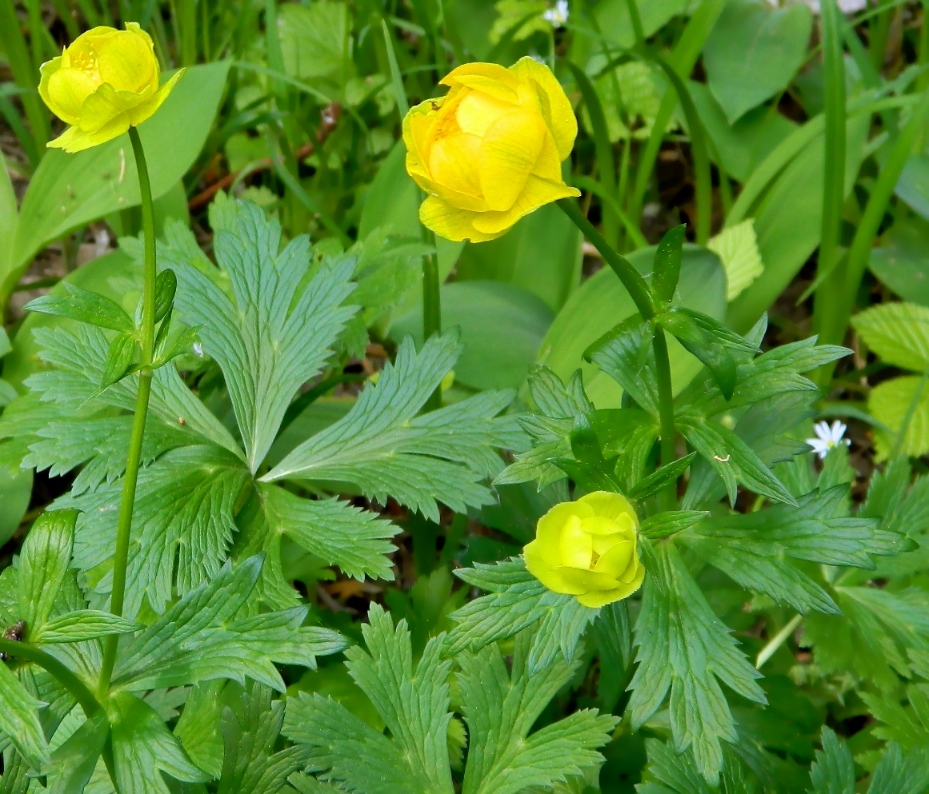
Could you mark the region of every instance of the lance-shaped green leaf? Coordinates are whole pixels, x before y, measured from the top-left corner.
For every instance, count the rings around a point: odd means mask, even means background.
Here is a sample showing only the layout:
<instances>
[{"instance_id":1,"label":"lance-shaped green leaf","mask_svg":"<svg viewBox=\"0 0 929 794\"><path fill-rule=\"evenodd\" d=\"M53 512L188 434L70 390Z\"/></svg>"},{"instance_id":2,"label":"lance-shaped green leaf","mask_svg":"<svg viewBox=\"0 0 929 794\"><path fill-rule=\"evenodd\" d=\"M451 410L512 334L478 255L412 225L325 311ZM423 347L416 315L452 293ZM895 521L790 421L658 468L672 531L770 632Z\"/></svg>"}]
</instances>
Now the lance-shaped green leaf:
<instances>
[{"instance_id":1,"label":"lance-shaped green leaf","mask_svg":"<svg viewBox=\"0 0 929 794\"><path fill-rule=\"evenodd\" d=\"M67 576L71 558L72 546L77 512L70 510L46 513L35 522L26 539L18 563L19 595L19 618L25 621L30 635L41 630L49 619L60 590Z\"/></svg>"},{"instance_id":2,"label":"lance-shaped green leaf","mask_svg":"<svg viewBox=\"0 0 929 794\"><path fill-rule=\"evenodd\" d=\"M87 609L71 612L48 621L34 634L30 634L30 641L35 643L56 644L82 642L116 634L132 633L145 627L142 624L98 610Z\"/></svg>"},{"instance_id":3,"label":"lance-shaped green leaf","mask_svg":"<svg viewBox=\"0 0 929 794\"><path fill-rule=\"evenodd\" d=\"M89 718L54 751L51 760L52 773L49 779L49 791L53 794L65 794L84 790L94 771L109 735L110 725L105 713L101 710Z\"/></svg>"},{"instance_id":4,"label":"lance-shaped green leaf","mask_svg":"<svg viewBox=\"0 0 929 794\"><path fill-rule=\"evenodd\" d=\"M60 293L51 293L35 299L24 306L26 310L67 318L98 327L131 334L136 330L133 321L120 305L105 296L79 288L67 282L63 282L64 291Z\"/></svg>"},{"instance_id":5,"label":"lance-shaped green leaf","mask_svg":"<svg viewBox=\"0 0 929 794\"><path fill-rule=\"evenodd\" d=\"M673 299L679 278L683 254L682 250L686 225L679 225L666 232L658 246L655 255L651 286L654 297L660 303L668 303Z\"/></svg>"},{"instance_id":6,"label":"lance-shaped green leaf","mask_svg":"<svg viewBox=\"0 0 929 794\"><path fill-rule=\"evenodd\" d=\"M209 213L216 232L214 247L218 264L229 279L233 300L194 263L173 260L170 250L161 261L170 263L177 274L179 285L175 303L183 320L199 328L204 351L215 359L223 371L252 472L257 471L275 437L290 402L299 387L318 374L332 353L332 347L357 307L341 306L351 291L352 262L344 261L332 268L325 266L307 282L312 259L308 236L299 236L281 250L281 225L275 220L267 220L262 210L249 202L235 203L229 198Z\"/></svg>"},{"instance_id":7,"label":"lance-shaped green leaf","mask_svg":"<svg viewBox=\"0 0 929 794\"><path fill-rule=\"evenodd\" d=\"M36 772L44 769L50 761L48 744L39 717L40 709L45 705L26 690L23 684L4 663L0 661L0 734L8 737L16 749Z\"/></svg>"},{"instance_id":8,"label":"lance-shaped green leaf","mask_svg":"<svg viewBox=\"0 0 929 794\"><path fill-rule=\"evenodd\" d=\"M691 748L701 773L709 782L716 783L723 765L722 741L735 742L737 738L735 722L720 683L746 698L763 704L766 697L755 680L761 676L739 650L728 629L714 613L671 541L654 544L653 553L645 557L645 590L640 614L635 627L635 641L639 665L630 686L632 693L629 705L634 730L645 723L670 695L669 706L672 735L677 752Z\"/></svg>"},{"instance_id":9,"label":"lance-shaped green leaf","mask_svg":"<svg viewBox=\"0 0 929 794\"><path fill-rule=\"evenodd\" d=\"M815 760L811 768L811 794L853 794L855 787L855 776L853 759L847 745L837 737L832 730L825 726L822 730L822 750L817 751Z\"/></svg>"},{"instance_id":10,"label":"lance-shaped green leaf","mask_svg":"<svg viewBox=\"0 0 929 794\"><path fill-rule=\"evenodd\" d=\"M511 391L488 391L449 406L422 415L418 413L462 351L454 332L429 339L417 355L410 337L402 341L394 364L385 366L376 384L369 384L345 417L300 445L261 480L266 481L289 479L355 483L366 496L384 504L389 496L435 521L439 518L437 499L458 512L492 502L491 493L480 481L497 473L503 465L494 448L521 442L513 419L497 416L513 398Z\"/></svg>"},{"instance_id":11,"label":"lance-shaped green leaf","mask_svg":"<svg viewBox=\"0 0 929 794\"><path fill-rule=\"evenodd\" d=\"M584 356L616 381L638 406L654 415L658 415L658 394L654 360L651 343L655 330L653 321L646 321L637 314L620 323L596 341L585 351Z\"/></svg>"}]
</instances>

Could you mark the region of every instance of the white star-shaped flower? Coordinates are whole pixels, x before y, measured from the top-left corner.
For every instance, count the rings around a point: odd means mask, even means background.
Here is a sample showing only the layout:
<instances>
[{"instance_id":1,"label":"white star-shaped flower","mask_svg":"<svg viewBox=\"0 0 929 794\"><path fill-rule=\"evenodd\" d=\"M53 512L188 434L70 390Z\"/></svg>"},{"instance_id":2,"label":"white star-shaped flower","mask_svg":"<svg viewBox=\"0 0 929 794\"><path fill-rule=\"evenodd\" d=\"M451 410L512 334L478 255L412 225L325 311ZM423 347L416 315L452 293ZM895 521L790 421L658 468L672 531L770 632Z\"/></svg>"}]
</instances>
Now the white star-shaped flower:
<instances>
[{"instance_id":1,"label":"white star-shaped flower","mask_svg":"<svg viewBox=\"0 0 929 794\"><path fill-rule=\"evenodd\" d=\"M568 20L569 14L569 7L568 0L557 0L554 7L545 11L542 17L556 28L564 27Z\"/></svg>"},{"instance_id":2,"label":"white star-shaped flower","mask_svg":"<svg viewBox=\"0 0 929 794\"><path fill-rule=\"evenodd\" d=\"M846 425L840 421L836 420L830 425L824 421L819 422L814 425L815 438L806 439L805 443L811 446L820 459L824 459L831 449L843 443L848 447L851 443L849 439L845 439L844 435L847 429Z\"/></svg>"}]
</instances>

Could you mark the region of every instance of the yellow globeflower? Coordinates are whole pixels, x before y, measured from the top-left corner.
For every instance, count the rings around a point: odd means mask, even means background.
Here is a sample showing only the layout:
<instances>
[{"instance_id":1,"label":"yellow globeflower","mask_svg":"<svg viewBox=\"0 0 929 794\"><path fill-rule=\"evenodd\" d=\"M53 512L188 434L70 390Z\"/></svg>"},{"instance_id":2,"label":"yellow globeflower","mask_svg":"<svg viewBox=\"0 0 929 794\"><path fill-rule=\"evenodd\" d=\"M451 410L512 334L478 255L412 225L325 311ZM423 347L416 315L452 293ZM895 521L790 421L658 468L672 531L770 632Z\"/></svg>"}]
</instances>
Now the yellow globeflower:
<instances>
[{"instance_id":1,"label":"yellow globeflower","mask_svg":"<svg viewBox=\"0 0 929 794\"><path fill-rule=\"evenodd\" d=\"M407 149L406 168L414 180L429 195L419 210L422 223L439 235L451 240L487 241L503 235L519 219L542 205L580 193L563 182L560 163L570 155L577 133L576 117L561 85L547 67L527 56L508 69L495 64L475 63L459 66L440 82L451 87L446 97L427 101L411 109L404 120L403 135Z\"/></svg>"},{"instance_id":2,"label":"yellow globeflower","mask_svg":"<svg viewBox=\"0 0 929 794\"><path fill-rule=\"evenodd\" d=\"M136 23L128 22L123 32L109 27L96 27L81 35L57 57L42 65L39 92L46 105L61 119L72 126L47 146L71 152L81 151L114 139L128 130L130 126L137 126L153 115L170 93L183 71L179 71L164 85L160 87L160 70L151 37Z\"/></svg>"},{"instance_id":3,"label":"yellow globeflower","mask_svg":"<svg viewBox=\"0 0 929 794\"><path fill-rule=\"evenodd\" d=\"M536 538L523 549L527 569L551 591L572 595L584 606L595 608L626 598L640 587L645 573L636 550L638 521L635 512L627 500L619 494L607 492L594 492L576 501L556 505L538 521Z\"/></svg>"}]
</instances>

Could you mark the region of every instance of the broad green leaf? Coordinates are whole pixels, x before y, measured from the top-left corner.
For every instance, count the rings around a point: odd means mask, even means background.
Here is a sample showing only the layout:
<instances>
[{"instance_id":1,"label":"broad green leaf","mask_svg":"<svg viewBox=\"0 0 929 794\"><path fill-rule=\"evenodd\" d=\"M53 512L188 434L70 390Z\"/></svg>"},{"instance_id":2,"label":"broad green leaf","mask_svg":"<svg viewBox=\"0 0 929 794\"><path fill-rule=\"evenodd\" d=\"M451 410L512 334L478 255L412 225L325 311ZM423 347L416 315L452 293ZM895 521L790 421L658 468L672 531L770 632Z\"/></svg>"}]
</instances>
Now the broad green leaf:
<instances>
[{"instance_id":1,"label":"broad green leaf","mask_svg":"<svg viewBox=\"0 0 929 794\"><path fill-rule=\"evenodd\" d=\"M530 734L531 729L544 708L571 676L576 666L556 657L534 673L529 662L530 638L525 633L517 639L510 671L498 646L492 644L476 654L463 654L460 658L461 672L457 674L464 718L468 726L469 750L462 790L463 794L518 794L534 787L545 789L583 775L587 769L600 767L604 759L597 749L606 743L618 719L609 715L597 716L596 710L579 710Z\"/></svg>"},{"instance_id":2,"label":"broad green leaf","mask_svg":"<svg viewBox=\"0 0 929 794\"><path fill-rule=\"evenodd\" d=\"M894 302L873 306L852 318L852 325L869 347L888 364L921 373L929 370L929 308L912 303Z\"/></svg>"},{"instance_id":3,"label":"broad green leaf","mask_svg":"<svg viewBox=\"0 0 929 794\"><path fill-rule=\"evenodd\" d=\"M395 628L392 618L376 603L369 611L370 623L362 627L367 651L357 645L346 652L350 674L381 715L390 733L390 738L376 731L335 701L304 693L289 700L283 733L297 744L308 746L310 764L351 789L369 794L389 794L406 790L451 794L454 790L449 767L446 737L450 720L448 679L452 662L440 660L443 637L431 639L414 667L409 632L403 620Z\"/></svg>"},{"instance_id":4,"label":"broad green leaf","mask_svg":"<svg viewBox=\"0 0 929 794\"><path fill-rule=\"evenodd\" d=\"M779 9L751 0L729 0L705 44L703 55L710 89L724 110L730 122L734 122L746 112L772 97L787 86L804 61L812 27L812 12L801 3Z\"/></svg>"},{"instance_id":5,"label":"broad green leaf","mask_svg":"<svg viewBox=\"0 0 929 794\"><path fill-rule=\"evenodd\" d=\"M216 575L225 559L232 539L236 503L249 475L238 459L218 448L204 445L179 448L166 453L139 474L130 544L125 613L131 616L137 615L145 597L157 613L162 613L177 589L184 594ZM55 504L61 507L74 507L82 511L78 524L74 555L76 566L86 571L105 565L112 557L122 489L122 479L81 495L65 497ZM97 586L103 592L109 592L112 576L106 575Z\"/></svg>"},{"instance_id":6,"label":"broad green leaf","mask_svg":"<svg viewBox=\"0 0 929 794\"><path fill-rule=\"evenodd\" d=\"M216 359L222 368L245 447L250 470L254 474L264 459L296 390L304 383L320 373L338 337L356 309L340 305L353 289L349 281L353 268L349 262L321 270L306 284L312 254L307 236L298 237L281 250L281 226L276 220L268 221L260 208L249 202L236 203L228 199L211 207L211 220L216 233L214 248L222 273L229 278L234 301L176 247L161 260L171 264L178 277L177 307L183 320L199 328L204 351Z\"/></svg>"},{"instance_id":7,"label":"broad green leaf","mask_svg":"<svg viewBox=\"0 0 929 794\"><path fill-rule=\"evenodd\" d=\"M881 423L889 432L879 429L874 432L879 459L887 459L895 449L902 454L915 457L929 453L929 378L923 375L898 377L880 383L872 389L868 396L868 409L876 421ZM902 439L897 439L902 432Z\"/></svg>"},{"instance_id":8,"label":"broad green leaf","mask_svg":"<svg viewBox=\"0 0 929 794\"><path fill-rule=\"evenodd\" d=\"M121 136L113 141L74 155L58 150L47 151L31 180L21 208L11 269L0 272L0 304L6 303L6 297L22 271L38 250L71 230L108 214L137 205L140 199L135 163L127 136ZM189 68L156 115L139 127L151 178L153 195L157 198L171 189L190 167L199 153L210 130L225 87L230 61L223 61Z\"/></svg>"},{"instance_id":9,"label":"broad green leaf","mask_svg":"<svg viewBox=\"0 0 929 794\"><path fill-rule=\"evenodd\" d=\"M33 474L31 470L21 470L16 472L15 477L0 461L0 542L5 544L15 532L27 510L31 500L33 481Z\"/></svg>"},{"instance_id":10,"label":"broad green leaf","mask_svg":"<svg viewBox=\"0 0 929 794\"><path fill-rule=\"evenodd\" d=\"M239 616L258 579L262 561L259 555L233 567L227 562L211 580L186 595L157 621L122 648L114 673L114 687L125 692L180 686L225 678L244 684L246 677L279 691L284 691L284 683L274 663L315 667L315 656L334 653L344 648L344 642L338 633L327 629L302 626L308 610L304 607L249 616Z\"/></svg>"},{"instance_id":11,"label":"broad green leaf","mask_svg":"<svg viewBox=\"0 0 929 794\"><path fill-rule=\"evenodd\" d=\"M144 701L129 693L118 693L111 698L111 744L115 784L120 794L167 794L171 791L161 774L165 774L176 780L193 783L208 781L210 777L192 763L178 741L170 732L157 712Z\"/></svg>"},{"instance_id":12,"label":"broad green leaf","mask_svg":"<svg viewBox=\"0 0 929 794\"><path fill-rule=\"evenodd\" d=\"M723 762L721 741L736 742L736 727L720 681L748 700L765 703L765 696L755 679L761 677L739 650L728 629L713 612L674 546L666 542L657 544L644 560L646 571L642 609L635 627L638 667L631 683L632 695L628 705L634 730L640 728L659 708L670 693L669 709L674 746L679 753L691 747L701 774L713 785L718 781Z\"/></svg>"},{"instance_id":13,"label":"broad green leaf","mask_svg":"<svg viewBox=\"0 0 929 794\"><path fill-rule=\"evenodd\" d=\"M70 792L83 791L92 775L109 736L110 725L105 713L101 710L88 719L63 743L52 753L51 762L53 771L49 781L49 789L52 794L70 794Z\"/></svg>"},{"instance_id":14,"label":"broad green leaf","mask_svg":"<svg viewBox=\"0 0 929 794\"><path fill-rule=\"evenodd\" d=\"M816 751L816 759L811 769L812 794L853 794L855 789L855 774L852 756L845 742L840 740L832 730L825 726L822 730L822 750Z\"/></svg>"},{"instance_id":15,"label":"broad green leaf","mask_svg":"<svg viewBox=\"0 0 929 794\"><path fill-rule=\"evenodd\" d=\"M707 248L717 254L725 268L727 280L727 300L732 301L760 276L764 267L758 247L754 224L751 218L734 226L724 229L708 241Z\"/></svg>"},{"instance_id":16,"label":"broad green leaf","mask_svg":"<svg viewBox=\"0 0 929 794\"><path fill-rule=\"evenodd\" d=\"M47 621L36 633L29 635L32 642L49 644L82 642L110 635L132 633L143 628L143 625L102 611L88 609L69 613Z\"/></svg>"},{"instance_id":17,"label":"broad green leaf","mask_svg":"<svg viewBox=\"0 0 929 794\"><path fill-rule=\"evenodd\" d=\"M497 281L524 288L538 297L553 311L557 312L579 284L581 273L581 234L557 205L545 205L522 219L502 237L486 243L466 245L456 266L456 283L467 281ZM443 302L443 318L446 310Z\"/></svg>"},{"instance_id":18,"label":"broad green leaf","mask_svg":"<svg viewBox=\"0 0 929 794\"><path fill-rule=\"evenodd\" d=\"M926 181L929 174L929 157L922 154L914 154L908 160L894 189L895 194L900 198L923 219L929 220L929 192L926 188Z\"/></svg>"},{"instance_id":19,"label":"broad green leaf","mask_svg":"<svg viewBox=\"0 0 929 794\"><path fill-rule=\"evenodd\" d=\"M729 122L707 85L693 81L687 81L687 87L711 144L710 153L717 165L721 164L728 176L743 184L747 181L757 165L797 128L797 124L780 113L772 113L767 107L759 107L749 111L733 124Z\"/></svg>"},{"instance_id":20,"label":"broad green leaf","mask_svg":"<svg viewBox=\"0 0 929 794\"><path fill-rule=\"evenodd\" d=\"M490 491L479 481L498 472L503 465L493 447L520 443L513 421L504 417L494 418L513 400L510 392L486 392L421 416L419 411L455 362L461 349L453 332L429 339L418 354L409 337L401 344L394 364L385 366L376 383L367 385L349 414L293 450L285 459L260 479L264 481L287 479L355 483L366 496L385 503L388 495L432 520L438 520L437 499L461 513L468 507L491 503Z\"/></svg>"},{"instance_id":21,"label":"broad green leaf","mask_svg":"<svg viewBox=\"0 0 929 794\"><path fill-rule=\"evenodd\" d=\"M443 285L441 292L442 323L445 328L459 327L464 349L454 368L455 381L475 389L517 388L522 385L553 317L551 310L527 289L509 284L490 281L456 282ZM422 341L422 312L419 308L397 319L391 327L391 337L397 341L410 334L419 347Z\"/></svg>"},{"instance_id":22,"label":"broad green leaf","mask_svg":"<svg viewBox=\"0 0 929 794\"><path fill-rule=\"evenodd\" d=\"M310 6L295 4L283 4L278 12L277 21L285 71L289 76L300 80L313 81L322 78L334 78L337 85L351 74L344 71L352 68L350 56L351 46L351 16L349 8L345 4L323 0Z\"/></svg>"},{"instance_id":23,"label":"broad green leaf","mask_svg":"<svg viewBox=\"0 0 929 794\"><path fill-rule=\"evenodd\" d=\"M913 219L896 222L882 237L879 245L871 250L869 265L871 272L900 298L925 306L929 306L929 231L926 224Z\"/></svg>"},{"instance_id":24,"label":"broad green leaf","mask_svg":"<svg viewBox=\"0 0 929 794\"><path fill-rule=\"evenodd\" d=\"M592 402L599 408L619 407L622 393L617 384L593 364L582 363L582 355L589 346L621 322L635 314L634 304L614 273L608 268L604 268L589 279L572 294L551 325L539 351L539 362L550 368L565 382L580 365L584 379L584 387ZM721 319L725 312L725 274L715 254L692 246L685 246L678 292L684 305ZM699 372L701 365L682 349L676 341L671 341L672 379L677 393ZM649 275L653 263L655 248L635 251L626 258L644 274Z\"/></svg>"}]
</instances>

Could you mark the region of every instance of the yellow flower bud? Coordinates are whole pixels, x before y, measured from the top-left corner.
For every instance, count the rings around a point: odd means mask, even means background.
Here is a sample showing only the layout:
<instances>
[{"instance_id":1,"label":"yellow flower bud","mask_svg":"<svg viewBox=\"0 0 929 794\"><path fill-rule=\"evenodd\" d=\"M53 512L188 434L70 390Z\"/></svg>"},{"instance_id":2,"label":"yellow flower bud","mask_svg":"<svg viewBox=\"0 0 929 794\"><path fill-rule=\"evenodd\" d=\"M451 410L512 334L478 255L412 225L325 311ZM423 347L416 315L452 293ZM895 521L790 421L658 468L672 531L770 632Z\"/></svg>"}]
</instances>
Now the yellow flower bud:
<instances>
[{"instance_id":1,"label":"yellow flower bud","mask_svg":"<svg viewBox=\"0 0 929 794\"><path fill-rule=\"evenodd\" d=\"M109 27L96 27L81 35L57 57L42 65L39 93L52 112L71 126L58 138L48 143L50 148L60 148L72 154L112 140L151 117L165 100L184 70L180 70L160 87L160 71L151 37L136 23L128 22L123 32Z\"/></svg>"},{"instance_id":2,"label":"yellow flower bud","mask_svg":"<svg viewBox=\"0 0 929 794\"><path fill-rule=\"evenodd\" d=\"M414 180L429 195L420 208L420 221L435 233L450 240L488 241L502 235L519 219L543 205L565 197L578 196L579 192L563 183L560 163L570 155L578 131L574 112L560 84L548 68L527 56L508 69L495 64L475 63L459 66L440 82L451 87L446 97L427 101L411 109L404 120L403 135L407 149L406 168Z\"/></svg>"},{"instance_id":3,"label":"yellow flower bud","mask_svg":"<svg viewBox=\"0 0 929 794\"><path fill-rule=\"evenodd\" d=\"M601 491L589 494L574 502L567 502L555 506L538 521L536 539L525 546L524 557L527 570L549 589L557 593L574 595L583 606L594 608L626 598L640 588L645 572L636 550L638 522L636 514L627 500L619 494Z\"/></svg>"}]
</instances>

